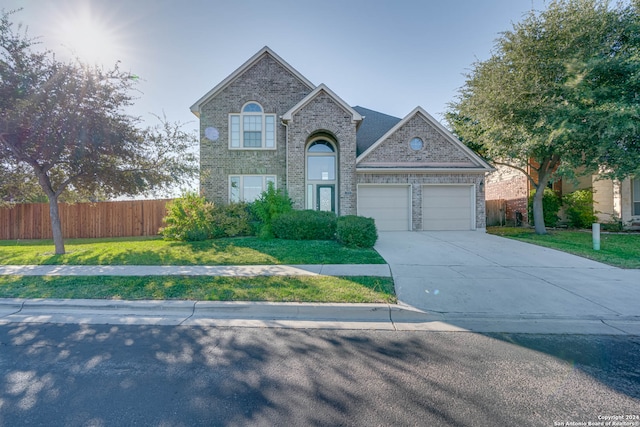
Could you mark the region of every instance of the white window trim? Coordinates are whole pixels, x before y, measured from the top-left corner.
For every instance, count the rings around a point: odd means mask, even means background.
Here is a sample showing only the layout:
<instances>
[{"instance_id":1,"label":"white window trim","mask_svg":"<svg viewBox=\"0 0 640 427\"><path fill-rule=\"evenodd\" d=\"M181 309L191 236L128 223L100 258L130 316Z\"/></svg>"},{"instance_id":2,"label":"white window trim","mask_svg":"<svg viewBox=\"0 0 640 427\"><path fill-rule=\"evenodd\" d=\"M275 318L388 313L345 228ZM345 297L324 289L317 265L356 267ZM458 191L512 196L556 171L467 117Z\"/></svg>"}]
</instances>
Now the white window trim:
<instances>
[{"instance_id":1,"label":"white window trim","mask_svg":"<svg viewBox=\"0 0 640 427\"><path fill-rule=\"evenodd\" d=\"M640 200L636 200L635 197L636 189L636 185L640 185L640 176L633 176L630 178L631 202L631 216L634 217L640 217L640 212L635 212L635 204L639 202L640 202Z\"/></svg>"},{"instance_id":2,"label":"white window trim","mask_svg":"<svg viewBox=\"0 0 640 427\"><path fill-rule=\"evenodd\" d=\"M265 114L262 105L255 101L249 101L242 106L239 113L230 113L228 116L228 125L229 133L228 148L231 150L277 150L277 119L276 114ZM261 142L261 147L244 147L244 133L243 129L245 116L258 116L262 117ZM239 147L232 147L232 117L239 117ZM266 147L266 135L267 117L273 118L273 124L274 128L273 133L273 147ZM256 104L260 106L263 111L261 112L243 112L243 111L247 104Z\"/></svg>"},{"instance_id":3,"label":"white window trim","mask_svg":"<svg viewBox=\"0 0 640 427\"><path fill-rule=\"evenodd\" d=\"M305 205L307 209L315 210L317 201L316 189L318 185L334 185L334 202L335 212L339 213L339 189L338 185L340 168L338 146L333 140L324 136L318 136L310 141L305 147L305 158L304 162L305 168ZM334 161L334 179L328 180L317 179L313 180L309 178L308 159L311 157L332 157ZM325 141L331 145L333 152L309 152L311 145L318 141Z\"/></svg>"},{"instance_id":4,"label":"white window trim","mask_svg":"<svg viewBox=\"0 0 640 427\"><path fill-rule=\"evenodd\" d=\"M228 175L228 199L229 203L244 202L244 181L245 177L262 177L262 191L267 191L268 181L273 181L276 189L278 188L277 183L277 175L270 175L248 174L243 175L239 174L233 175ZM240 178L239 193L239 200L236 201L232 200L232 178Z\"/></svg>"}]
</instances>

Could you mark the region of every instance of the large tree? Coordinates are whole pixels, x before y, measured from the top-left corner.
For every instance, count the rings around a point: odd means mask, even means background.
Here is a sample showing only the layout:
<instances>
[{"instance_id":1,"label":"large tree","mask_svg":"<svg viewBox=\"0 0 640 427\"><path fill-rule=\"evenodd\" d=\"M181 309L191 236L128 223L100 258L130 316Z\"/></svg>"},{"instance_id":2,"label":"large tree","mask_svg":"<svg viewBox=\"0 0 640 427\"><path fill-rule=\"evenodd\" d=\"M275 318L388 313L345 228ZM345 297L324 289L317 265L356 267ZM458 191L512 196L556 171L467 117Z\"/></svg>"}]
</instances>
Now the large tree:
<instances>
[{"instance_id":1,"label":"large tree","mask_svg":"<svg viewBox=\"0 0 640 427\"><path fill-rule=\"evenodd\" d=\"M11 13L3 13L0 22L0 172L12 177L13 189L16 183L36 181L49 202L51 222L56 254L65 252L58 205L59 198L66 191L87 195L96 194L102 196L135 195L175 185L194 176L196 169L194 157L189 150L196 137L181 130L180 125L164 122L160 127L143 130L138 127L139 120L124 112L133 102L133 92L136 79L119 69L117 64L109 69L84 64L80 61L60 62L51 51L39 49L35 40L19 27L15 28L10 19ZM28 171L35 179L31 181L24 175Z\"/></svg>"},{"instance_id":2,"label":"large tree","mask_svg":"<svg viewBox=\"0 0 640 427\"><path fill-rule=\"evenodd\" d=\"M612 5L608 1L586 0L555 0L542 12L532 11L510 30L500 34L490 59L474 63L457 100L450 105L447 119L456 134L463 140L495 163L515 168L525 173L536 190L533 202L533 214L536 232L546 234L543 217L542 190L551 182L562 177L570 177L578 171L582 173L597 173L604 177L621 179L637 171L640 165L640 21L638 17L639 1Z\"/></svg>"}]
</instances>

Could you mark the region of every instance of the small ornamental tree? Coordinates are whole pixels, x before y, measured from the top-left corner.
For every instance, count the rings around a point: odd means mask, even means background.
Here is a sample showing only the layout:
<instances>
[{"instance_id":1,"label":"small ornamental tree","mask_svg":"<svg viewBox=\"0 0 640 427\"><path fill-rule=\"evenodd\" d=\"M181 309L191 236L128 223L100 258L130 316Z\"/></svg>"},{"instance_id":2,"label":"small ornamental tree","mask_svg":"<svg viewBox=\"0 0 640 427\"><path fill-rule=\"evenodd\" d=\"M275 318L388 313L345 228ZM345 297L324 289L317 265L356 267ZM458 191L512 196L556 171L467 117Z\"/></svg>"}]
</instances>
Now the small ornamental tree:
<instances>
[{"instance_id":1,"label":"small ornamental tree","mask_svg":"<svg viewBox=\"0 0 640 427\"><path fill-rule=\"evenodd\" d=\"M36 42L23 31L14 28L10 20L11 13L3 13L0 18L0 172L7 173L9 181L3 183L0 188L17 188L27 175L31 183L36 181L49 202L51 223L56 255L65 253L58 203L63 192L71 190L85 195L96 194L106 197L121 195L135 195L185 183L198 172L194 156L189 148L197 142L195 136L181 130L181 125L163 121L161 126L144 130L137 128L138 120L123 111L134 102L132 93L136 79L116 65L110 70L77 62L59 62L51 51L35 49ZM7 194L0 194L0 199L8 199Z\"/></svg>"}]
</instances>

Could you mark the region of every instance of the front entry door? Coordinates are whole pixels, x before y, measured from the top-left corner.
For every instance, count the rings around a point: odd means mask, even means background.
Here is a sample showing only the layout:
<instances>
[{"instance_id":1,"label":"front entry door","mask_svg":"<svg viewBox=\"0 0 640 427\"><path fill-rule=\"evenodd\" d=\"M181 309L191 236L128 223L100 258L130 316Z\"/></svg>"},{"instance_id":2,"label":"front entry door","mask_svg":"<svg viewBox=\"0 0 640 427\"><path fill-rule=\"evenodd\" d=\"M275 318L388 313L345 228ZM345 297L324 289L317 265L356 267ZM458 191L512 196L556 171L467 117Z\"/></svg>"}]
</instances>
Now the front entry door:
<instances>
[{"instance_id":1,"label":"front entry door","mask_svg":"<svg viewBox=\"0 0 640 427\"><path fill-rule=\"evenodd\" d=\"M317 192L316 197L316 210L325 211L335 212L335 185L316 185Z\"/></svg>"}]
</instances>

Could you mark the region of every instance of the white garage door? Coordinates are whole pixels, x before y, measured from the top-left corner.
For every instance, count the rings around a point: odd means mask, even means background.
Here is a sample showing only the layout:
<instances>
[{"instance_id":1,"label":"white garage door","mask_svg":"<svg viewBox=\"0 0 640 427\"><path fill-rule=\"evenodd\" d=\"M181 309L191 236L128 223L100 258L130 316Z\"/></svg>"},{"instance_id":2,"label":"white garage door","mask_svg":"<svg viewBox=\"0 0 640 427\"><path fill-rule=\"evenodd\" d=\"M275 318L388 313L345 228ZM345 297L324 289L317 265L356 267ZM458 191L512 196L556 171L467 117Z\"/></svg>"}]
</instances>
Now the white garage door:
<instances>
[{"instance_id":1,"label":"white garage door","mask_svg":"<svg viewBox=\"0 0 640 427\"><path fill-rule=\"evenodd\" d=\"M450 185L426 185L422 187L422 202L423 230L471 230L475 226L472 219L475 214L474 204L472 198L472 186Z\"/></svg>"},{"instance_id":2,"label":"white garage door","mask_svg":"<svg viewBox=\"0 0 640 427\"><path fill-rule=\"evenodd\" d=\"M409 230L410 216L410 195L409 186L385 185L377 185L373 186L365 185L359 185L357 197L358 202L357 215L374 218L378 231L404 231Z\"/></svg>"}]
</instances>

